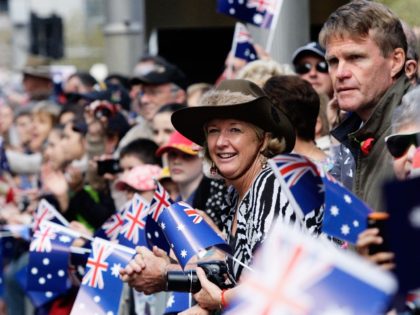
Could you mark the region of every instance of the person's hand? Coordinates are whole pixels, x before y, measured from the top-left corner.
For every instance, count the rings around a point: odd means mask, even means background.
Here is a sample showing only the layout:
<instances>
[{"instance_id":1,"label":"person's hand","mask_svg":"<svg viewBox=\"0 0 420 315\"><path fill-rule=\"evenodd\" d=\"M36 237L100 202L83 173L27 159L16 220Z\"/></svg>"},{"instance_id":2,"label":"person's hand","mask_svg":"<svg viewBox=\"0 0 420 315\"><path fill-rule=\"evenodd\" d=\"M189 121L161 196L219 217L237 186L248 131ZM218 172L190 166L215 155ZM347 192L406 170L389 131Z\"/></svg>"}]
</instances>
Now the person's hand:
<instances>
[{"instance_id":1,"label":"person's hand","mask_svg":"<svg viewBox=\"0 0 420 315\"><path fill-rule=\"evenodd\" d=\"M166 281L166 270L171 261L164 251L155 246L153 246L153 253L145 247L136 247L137 254L129 263L125 268L119 271L123 281L126 282L137 291L142 292L146 294L150 294L162 291L165 289Z\"/></svg>"},{"instance_id":2,"label":"person's hand","mask_svg":"<svg viewBox=\"0 0 420 315\"><path fill-rule=\"evenodd\" d=\"M197 275L201 285L202 289L194 295L194 298L200 306L202 308L209 310L219 309L221 304L221 298L222 290L216 285L207 279L206 275L202 268L198 267L196 270Z\"/></svg>"},{"instance_id":3,"label":"person's hand","mask_svg":"<svg viewBox=\"0 0 420 315\"><path fill-rule=\"evenodd\" d=\"M75 167L70 166L66 168L65 177L69 187L72 191L76 192L82 189L83 187L83 181L84 179L83 174L81 170Z\"/></svg>"},{"instance_id":4,"label":"person's hand","mask_svg":"<svg viewBox=\"0 0 420 315\"><path fill-rule=\"evenodd\" d=\"M182 312L178 313L178 315L206 315L210 314L210 312L202 308L198 305L195 305L190 308Z\"/></svg>"},{"instance_id":5,"label":"person's hand","mask_svg":"<svg viewBox=\"0 0 420 315\"><path fill-rule=\"evenodd\" d=\"M383 243L383 238L379 234L379 229L375 228L366 229L366 230L359 234L358 239L356 245L356 249L358 253L362 256L366 258L370 261L378 265L383 269L387 270L391 270L396 267L393 261L395 255L391 252L379 252L372 255L369 252L369 247L372 245L379 245Z\"/></svg>"},{"instance_id":6,"label":"person's hand","mask_svg":"<svg viewBox=\"0 0 420 315\"><path fill-rule=\"evenodd\" d=\"M64 174L62 171L52 171L47 172L44 173L42 178L44 189L49 192L55 195L56 196L61 196L68 193L69 187Z\"/></svg>"}]
</instances>

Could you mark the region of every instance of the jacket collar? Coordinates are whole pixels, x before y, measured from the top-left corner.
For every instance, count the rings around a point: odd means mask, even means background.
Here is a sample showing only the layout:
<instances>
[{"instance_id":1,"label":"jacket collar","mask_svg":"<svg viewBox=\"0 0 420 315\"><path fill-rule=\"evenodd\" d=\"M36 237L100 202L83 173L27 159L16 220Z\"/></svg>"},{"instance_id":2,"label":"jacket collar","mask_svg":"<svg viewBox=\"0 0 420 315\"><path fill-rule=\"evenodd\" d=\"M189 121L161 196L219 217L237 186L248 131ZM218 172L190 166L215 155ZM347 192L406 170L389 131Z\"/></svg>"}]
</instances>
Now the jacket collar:
<instances>
[{"instance_id":1,"label":"jacket collar","mask_svg":"<svg viewBox=\"0 0 420 315\"><path fill-rule=\"evenodd\" d=\"M338 127L331 131L331 134L341 143L350 149L354 156L357 151L358 153L359 143L370 137L378 138L382 136L385 131L389 128L393 110L400 102L403 96L410 86L410 82L405 75L402 75L384 94L376 106L370 118L362 125L362 121L358 115L352 112Z\"/></svg>"}]
</instances>

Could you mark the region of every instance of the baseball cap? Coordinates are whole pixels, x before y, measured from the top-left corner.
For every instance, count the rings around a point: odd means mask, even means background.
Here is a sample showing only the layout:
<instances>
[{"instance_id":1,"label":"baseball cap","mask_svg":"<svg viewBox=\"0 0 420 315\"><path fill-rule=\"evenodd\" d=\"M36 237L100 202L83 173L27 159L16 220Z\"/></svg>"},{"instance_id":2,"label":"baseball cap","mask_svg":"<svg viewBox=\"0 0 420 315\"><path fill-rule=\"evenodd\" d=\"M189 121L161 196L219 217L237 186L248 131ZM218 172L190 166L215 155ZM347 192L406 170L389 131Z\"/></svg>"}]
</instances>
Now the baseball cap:
<instances>
[{"instance_id":1,"label":"baseball cap","mask_svg":"<svg viewBox=\"0 0 420 315\"><path fill-rule=\"evenodd\" d=\"M198 153L199 146L197 145L193 142L185 137L177 131L175 131L171 135L167 144L162 146L156 151L156 155L159 157L160 156L164 153L171 149L175 149L187 154L192 155L197 155Z\"/></svg>"},{"instance_id":2,"label":"baseball cap","mask_svg":"<svg viewBox=\"0 0 420 315\"><path fill-rule=\"evenodd\" d=\"M319 43L315 42L311 42L297 49L293 54L292 59L292 64L296 64L299 58L303 55L307 54L311 54L316 55L324 59L325 57L325 50L321 47Z\"/></svg>"},{"instance_id":3,"label":"baseball cap","mask_svg":"<svg viewBox=\"0 0 420 315\"><path fill-rule=\"evenodd\" d=\"M148 164L143 164L145 165L140 165L133 168L128 172L123 175L116 183L116 188L119 190L125 190L128 186L138 191L145 191L156 190L155 178L156 180L160 177L162 170L160 166Z\"/></svg>"},{"instance_id":4,"label":"baseball cap","mask_svg":"<svg viewBox=\"0 0 420 315\"><path fill-rule=\"evenodd\" d=\"M143 84L156 85L169 83L173 83L175 84L184 90L186 90L187 86L187 80L185 74L176 66L169 63L155 64L152 69L148 73L138 75L132 78L130 81L131 84Z\"/></svg>"}]
</instances>

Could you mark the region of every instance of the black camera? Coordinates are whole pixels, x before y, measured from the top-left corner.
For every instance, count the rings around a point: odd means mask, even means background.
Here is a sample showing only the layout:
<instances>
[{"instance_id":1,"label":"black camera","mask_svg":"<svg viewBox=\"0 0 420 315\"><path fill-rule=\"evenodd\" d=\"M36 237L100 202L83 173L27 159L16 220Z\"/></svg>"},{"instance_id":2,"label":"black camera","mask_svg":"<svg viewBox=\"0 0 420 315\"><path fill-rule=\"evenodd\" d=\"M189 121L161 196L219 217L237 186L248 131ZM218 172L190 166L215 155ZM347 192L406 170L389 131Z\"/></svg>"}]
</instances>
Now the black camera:
<instances>
[{"instance_id":1,"label":"black camera","mask_svg":"<svg viewBox=\"0 0 420 315\"><path fill-rule=\"evenodd\" d=\"M101 160L97 161L97 173L100 177L106 173L112 174L116 174L122 171L120 164L118 159L108 159L104 160Z\"/></svg>"},{"instance_id":2,"label":"black camera","mask_svg":"<svg viewBox=\"0 0 420 315\"><path fill-rule=\"evenodd\" d=\"M167 280L166 291L189 292L195 293L201 290L201 285L195 270L189 270L185 271L167 271ZM223 261L210 261L206 262L201 262L196 264L203 269L206 275L208 280L212 282L222 289L232 288L234 286L235 282L228 272L227 264ZM227 278L231 283L226 283Z\"/></svg>"},{"instance_id":3,"label":"black camera","mask_svg":"<svg viewBox=\"0 0 420 315\"><path fill-rule=\"evenodd\" d=\"M97 106L94 110L94 116L98 119L102 118L103 117L109 118L114 116L117 112L118 111L116 105L110 103L104 102L103 102Z\"/></svg>"}]
</instances>

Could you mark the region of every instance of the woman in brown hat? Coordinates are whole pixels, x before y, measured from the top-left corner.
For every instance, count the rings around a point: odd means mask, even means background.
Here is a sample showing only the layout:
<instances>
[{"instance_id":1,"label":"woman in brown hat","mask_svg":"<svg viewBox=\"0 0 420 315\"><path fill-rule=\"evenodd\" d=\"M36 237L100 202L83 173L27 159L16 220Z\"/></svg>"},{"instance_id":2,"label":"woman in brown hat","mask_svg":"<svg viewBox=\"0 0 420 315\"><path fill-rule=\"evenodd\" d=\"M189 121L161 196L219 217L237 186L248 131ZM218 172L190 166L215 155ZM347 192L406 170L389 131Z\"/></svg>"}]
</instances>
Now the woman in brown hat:
<instances>
[{"instance_id":1,"label":"woman in brown hat","mask_svg":"<svg viewBox=\"0 0 420 315\"><path fill-rule=\"evenodd\" d=\"M295 141L294 129L289 120L282 112L276 110L265 94L257 85L245 80L225 80L216 89L207 93L201 101L202 106L183 109L172 114L172 123L179 132L194 142L203 146L205 150L205 155L211 164L211 173L223 177L230 187L222 217L227 235L227 240L232 247L234 260L228 259L229 271L237 281L239 279L244 265L249 265L256 249L265 239L271 227L278 217L284 222L305 227L312 232L319 232L319 221L307 218L301 221L292 208L273 172L267 165L267 159L284 152L289 152L293 149ZM233 290L222 291L216 287L210 292L204 289L194 296L201 307L210 310L228 302ZM139 266L130 265L126 268L127 274L136 273L136 269L141 271L132 283L137 289L144 290L142 281L138 280L149 267L149 262L138 259ZM198 271L201 281L207 281L200 269ZM209 286L202 282L204 288Z\"/></svg>"}]
</instances>

